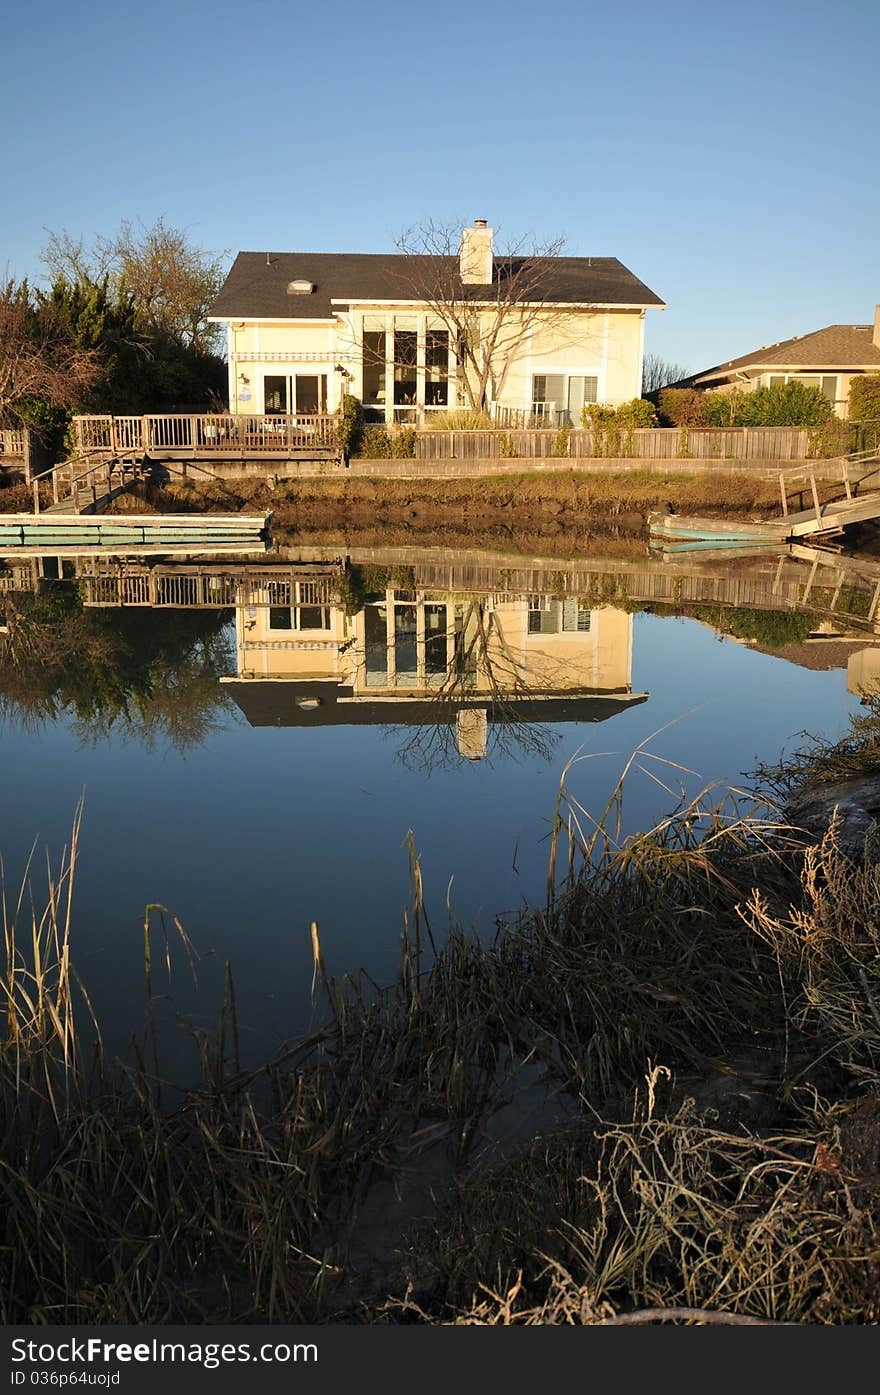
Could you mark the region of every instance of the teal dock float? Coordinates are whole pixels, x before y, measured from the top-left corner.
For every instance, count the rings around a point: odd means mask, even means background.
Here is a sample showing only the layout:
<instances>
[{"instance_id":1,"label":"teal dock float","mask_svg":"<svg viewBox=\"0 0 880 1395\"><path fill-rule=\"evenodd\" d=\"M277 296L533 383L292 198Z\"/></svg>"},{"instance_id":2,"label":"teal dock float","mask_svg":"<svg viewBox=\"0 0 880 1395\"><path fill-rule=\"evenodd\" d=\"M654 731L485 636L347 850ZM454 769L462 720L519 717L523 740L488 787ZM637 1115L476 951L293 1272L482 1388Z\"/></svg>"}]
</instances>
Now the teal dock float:
<instances>
[{"instance_id":1,"label":"teal dock float","mask_svg":"<svg viewBox=\"0 0 880 1395\"><path fill-rule=\"evenodd\" d=\"M199 514L64 515L57 513L0 515L0 550L32 546L48 547L77 545L117 547L176 544L206 544L221 548L225 544L258 543L268 537L272 514L270 510L265 515Z\"/></svg>"}]
</instances>

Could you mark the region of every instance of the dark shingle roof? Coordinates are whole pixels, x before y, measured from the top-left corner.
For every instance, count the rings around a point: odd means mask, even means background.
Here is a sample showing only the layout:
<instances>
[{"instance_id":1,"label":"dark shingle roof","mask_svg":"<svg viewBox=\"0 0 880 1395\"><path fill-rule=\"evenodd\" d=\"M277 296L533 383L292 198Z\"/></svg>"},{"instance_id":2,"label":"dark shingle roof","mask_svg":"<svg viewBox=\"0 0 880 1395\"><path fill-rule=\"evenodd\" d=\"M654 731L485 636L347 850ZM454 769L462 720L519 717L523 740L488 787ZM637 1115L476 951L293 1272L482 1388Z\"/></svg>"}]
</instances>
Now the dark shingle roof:
<instances>
[{"instance_id":1,"label":"dark shingle roof","mask_svg":"<svg viewBox=\"0 0 880 1395\"><path fill-rule=\"evenodd\" d=\"M686 382L692 385L723 378L738 369L754 366L772 366L789 369L837 369L875 367L880 369L880 349L873 343L873 325L832 325L814 332L764 347L689 377Z\"/></svg>"},{"instance_id":2,"label":"dark shingle roof","mask_svg":"<svg viewBox=\"0 0 880 1395\"><path fill-rule=\"evenodd\" d=\"M217 319L327 319L334 313L331 301L419 300L418 287L435 283L438 270L453 286L458 297L479 300L492 296L492 287L462 286L457 276L458 258L435 258L395 254L271 253L239 252L210 314ZM553 257L540 265L541 301L616 305L661 306L665 303L614 257ZM311 295L288 295L287 284L299 278L314 283L315 289ZM496 257L496 276L505 274L506 260ZM511 262L517 269L534 265L526 257Z\"/></svg>"}]
</instances>

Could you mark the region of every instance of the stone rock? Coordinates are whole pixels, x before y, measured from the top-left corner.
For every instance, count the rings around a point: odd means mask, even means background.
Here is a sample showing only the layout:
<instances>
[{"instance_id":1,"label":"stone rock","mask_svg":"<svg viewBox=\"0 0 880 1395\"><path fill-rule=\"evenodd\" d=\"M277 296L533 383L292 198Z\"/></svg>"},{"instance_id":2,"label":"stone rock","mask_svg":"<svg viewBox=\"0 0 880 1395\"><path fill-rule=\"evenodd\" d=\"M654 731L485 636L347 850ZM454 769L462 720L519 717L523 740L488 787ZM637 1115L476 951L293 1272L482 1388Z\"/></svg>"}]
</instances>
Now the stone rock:
<instances>
[{"instance_id":1,"label":"stone rock","mask_svg":"<svg viewBox=\"0 0 880 1395\"><path fill-rule=\"evenodd\" d=\"M832 821L836 808L839 812L839 840L841 851L853 859L861 859L864 853L866 838L880 821L880 772L807 787L793 796L784 809L784 816L787 822L805 830L819 841Z\"/></svg>"}]
</instances>

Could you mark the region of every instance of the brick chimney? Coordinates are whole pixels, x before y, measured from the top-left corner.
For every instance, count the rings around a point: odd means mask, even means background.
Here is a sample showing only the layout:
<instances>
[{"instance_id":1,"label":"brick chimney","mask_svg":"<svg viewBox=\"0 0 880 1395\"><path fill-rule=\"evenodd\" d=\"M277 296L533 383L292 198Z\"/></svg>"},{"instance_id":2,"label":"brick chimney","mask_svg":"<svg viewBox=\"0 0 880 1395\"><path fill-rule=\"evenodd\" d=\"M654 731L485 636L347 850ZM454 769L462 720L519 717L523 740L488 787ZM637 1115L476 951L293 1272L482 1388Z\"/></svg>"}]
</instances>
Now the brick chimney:
<instances>
[{"instance_id":1,"label":"brick chimney","mask_svg":"<svg viewBox=\"0 0 880 1395\"><path fill-rule=\"evenodd\" d=\"M880 304L875 305L875 311L873 335L873 342L874 346L880 349Z\"/></svg>"},{"instance_id":2,"label":"brick chimney","mask_svg":"<svg viewBox=\"0 0 880 1395\"><path fill-rule=\"evenodd\" d=\"M462 284L485 285L491 284L493 277L493 230L488 227L485 219L475 219L472 227L465 227L462 231L460 250L460 275Z\"/></svg>"}]
</instances>

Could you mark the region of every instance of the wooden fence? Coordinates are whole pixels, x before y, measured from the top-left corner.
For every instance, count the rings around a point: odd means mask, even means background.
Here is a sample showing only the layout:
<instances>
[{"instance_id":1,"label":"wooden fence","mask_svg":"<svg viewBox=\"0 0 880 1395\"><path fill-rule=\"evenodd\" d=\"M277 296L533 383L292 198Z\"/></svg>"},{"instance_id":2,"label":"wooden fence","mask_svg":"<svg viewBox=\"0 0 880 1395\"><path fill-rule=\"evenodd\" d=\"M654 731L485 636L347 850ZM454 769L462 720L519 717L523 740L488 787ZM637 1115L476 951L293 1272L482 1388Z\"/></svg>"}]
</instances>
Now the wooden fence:
<instances>
[{"instance_id":1,"label":"wooden fence","mask_svg":"<svg viewBox=\"0 0 880 1395\"><path fill-rule=\"evenodd\" d=\"M620 433L616 438L607 432L578 429L567 431L551 430L419 431L415 439L415 457L427 460L456 459L517 458L602 458L752 460L800 460L808 458L809 431L799 428L774 427L770 428L649 428Z\"/></svg>"},{"instance_id":2,"label":"wooden fence","mask_svg":"<svg viewBox=\"0 0 880 1395\"><path fill-rule=\"evenodd\" d=\"M809 459L811 432L802 428L700 428L647 428L625 431L574 429L512 429L464 430L421 429L414 432L413 457L427 461L504 459L593 458L629 458L651 460L796 461ZM156 458L246 458L262 456L280 458L339 458L339 417L329 414L285 416L213 414L152 414L116 416L76 416L73 420L77 455L144 453ZM389 436L396 436L403 428L388 427Z\"/></svg>"}]
</instances>

